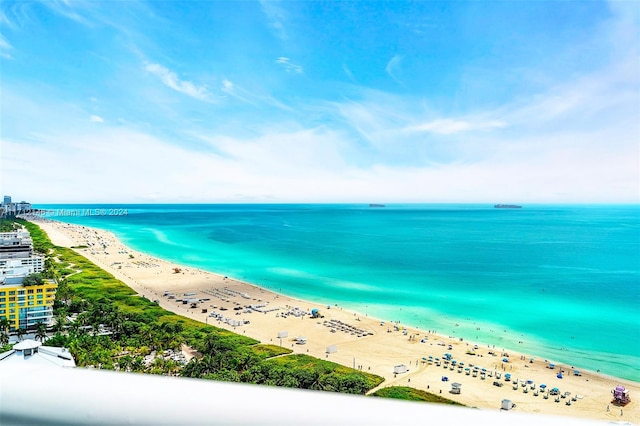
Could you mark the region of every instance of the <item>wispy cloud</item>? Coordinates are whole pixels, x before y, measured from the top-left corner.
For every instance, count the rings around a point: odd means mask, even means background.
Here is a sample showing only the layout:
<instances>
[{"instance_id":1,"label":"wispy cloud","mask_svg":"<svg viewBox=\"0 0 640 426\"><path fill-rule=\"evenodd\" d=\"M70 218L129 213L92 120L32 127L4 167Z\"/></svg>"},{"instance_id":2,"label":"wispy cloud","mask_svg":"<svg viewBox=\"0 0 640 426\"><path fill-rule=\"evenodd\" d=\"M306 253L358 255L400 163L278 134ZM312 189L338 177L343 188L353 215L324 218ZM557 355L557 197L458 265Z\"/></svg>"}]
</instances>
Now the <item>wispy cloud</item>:
<instances>
[{"instance_id":1,"label":"wispy cloud","mask_svg":"<svg viewBox=\"0 0 640 426\"><path fill-rule=\"evenodd\" d=\"M73 2L65 0L48 0L41 3L56 13L67 18L87 26L91 25L91 21L79 13L74 6L81 5L85 7L91 4L88 2Z\"/></svg>"},{"instance_id":2,"label":"wispy cloud","mask_svg":"<svg viewBox=\"0 0 640 426\"><path fill-rule=\"evenodd\" d=\"M304 71L303 67L299 65L292 63L289 58L285 57L278 57L275 62L282 66L287 72L295 73L298 74L302 74Z\"/></svg>"},{"instance_id":3,"label":"wispy cloud","mask_svg":"<svg viewBox=\"0 0 640 426\"><path fill-rule=\"evenodd\" d=\"M403 59L403 55L396 55L386 64L385 70L390 77L395 81L400 84L402 83L397 75L399 71L400 65Z\"/></svg>"},{"instance_id":4,"label":"wispy cloud","mask_svg":"<svg viewBox=\"0 0 640 426\"><path fill-rule=\"evenodd\" d=\"M12 59L12 57L9 52L9 51L13 49L12 45L0 34L0 57L7 59Z\"/></svg>"},{"instance_id":5,"label":"wispy cloud","mask_svg":"<svg viewBox=\"0 0 640 426\"><path fill-rule=\"evenodd\" d=\"M269 26L273 28L279 38L285 41L288 37L284 24L286 20L286 15L284 9L280 6L280 2L277 0L260 0L260 4L262 8L263 12L266 16L268 21Z\"/></svg>"},{"instance_id":6,"label":"wispy cloud","mask_svg":"<svg viewBox=\"0 0 640 426\"><path fill-rule=\"evenodd\" d=\"M350 80L354 83L358 84L358 83L353 74L346 64L342 64L342 68L345 73L349 79Z\"/></svg>"},{"instance_id":7,"label":"wispy cloud","mask_svg":"<svg viewBox=\"0 0 640 426\"><path fill-rule=\"evenodd\" d=\"M158 77L165 85L181 93L199 100L210 100L210 98L206 85L199 86L189 81L180 79L176 73L159 64L153 63L148 63L144 66L147 71Z\"/></svg>"},{"instance_id":8,"label":"wispy cloud","mask_svg":"<svg viewBox=\"0 0 640 426\"><path fill-rule=\"evenodd\" d=\"M92 115L90 116L90 120L91 122L100 123L104 123L104 119L101 117L97 115Z\"/></svg>"},{"instance_id":9,"label":"wispy cloud","mask_svg":"<svg viewBox=\"0 0 640 426\"><path fill-rule=\"evenodd\" d=\"M506 126L506 123L497 120L487 121L472 121L457 119L438 119L421 124L407 127L405 130L412 132L429 132L444 135L456 134L458 133L475 130L486 130L500 128Z\"/></svg>"}]
</instances>

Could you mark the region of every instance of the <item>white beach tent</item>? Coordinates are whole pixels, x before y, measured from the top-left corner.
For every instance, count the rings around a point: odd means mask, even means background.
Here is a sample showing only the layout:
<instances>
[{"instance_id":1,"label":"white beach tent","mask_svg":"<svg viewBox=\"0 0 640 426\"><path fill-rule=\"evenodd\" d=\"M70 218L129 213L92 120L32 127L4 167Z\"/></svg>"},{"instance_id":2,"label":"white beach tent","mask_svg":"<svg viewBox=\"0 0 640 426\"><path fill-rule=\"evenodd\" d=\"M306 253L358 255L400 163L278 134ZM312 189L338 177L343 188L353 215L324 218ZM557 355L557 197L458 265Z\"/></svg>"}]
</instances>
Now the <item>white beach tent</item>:
<instances>
[{"instance_id":1,"label":"white beach tent","mask_svg":"<svg viewBox=\"0 0 640 426\"><path fill-rule=\"evenodd\" d=\"M394 366L394 373L397 374L403 373L407 372L407 368L406 365L402 364Z\"/></svg>"}]
</instances>

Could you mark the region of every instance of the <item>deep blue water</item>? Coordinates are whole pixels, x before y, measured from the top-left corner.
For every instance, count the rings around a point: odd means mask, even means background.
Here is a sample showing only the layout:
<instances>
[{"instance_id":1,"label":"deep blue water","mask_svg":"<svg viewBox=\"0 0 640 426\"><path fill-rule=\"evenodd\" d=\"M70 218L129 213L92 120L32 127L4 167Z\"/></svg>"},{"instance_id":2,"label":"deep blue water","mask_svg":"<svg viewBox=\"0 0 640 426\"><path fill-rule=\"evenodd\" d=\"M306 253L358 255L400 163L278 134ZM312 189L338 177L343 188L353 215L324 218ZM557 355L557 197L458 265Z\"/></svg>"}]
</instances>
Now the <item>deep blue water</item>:
<instances>
[{"instance_id":1,"label":"deep blue water","mask_svg":"<svg viewBox=\"0 0 640 426\"><path fill-rule=\"evenodd\" d=\"M404 324L515 350L633 380L640 381L640 215L640 205L528 205L521 209L496 209L491 205L388 205L380 209L362 205L313 205L42 205L36 207L53 209L52 219L108 229L133 248L172 261L238 278L293 296L317 301L321 305L336 303L386 320L399 320ZM86 215L85 209L126 209L128 215ZM76 212L79 216L56 216L64 208L66 214Z\"/></svg>"}]
</instances>

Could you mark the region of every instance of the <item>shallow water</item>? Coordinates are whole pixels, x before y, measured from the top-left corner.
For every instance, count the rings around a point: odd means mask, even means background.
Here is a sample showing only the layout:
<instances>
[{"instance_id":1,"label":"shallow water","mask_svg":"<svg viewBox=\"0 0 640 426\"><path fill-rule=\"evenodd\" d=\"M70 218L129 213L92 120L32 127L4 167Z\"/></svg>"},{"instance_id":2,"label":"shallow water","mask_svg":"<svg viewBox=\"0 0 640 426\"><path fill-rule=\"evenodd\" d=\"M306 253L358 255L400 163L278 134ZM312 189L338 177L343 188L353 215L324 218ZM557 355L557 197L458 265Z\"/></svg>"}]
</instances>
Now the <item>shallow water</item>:
<instances>
[{"instance_id":1,"label":"shallow water","mask_svg":"<svg viewBox=\"0 0 640 426\"><path fill-rule=\"evenodd\" d=\"M388 205L380 209L363 205L314 205L122 205L118 206L40 205L53 211L49 218L110 230L131 247L165 259L245 280L289 295L316 301L320 306L336 303L372 316L499 347L536 354L545 358L640 382L640 258L640 206L620 205L534 205L519 209L496 209L491 205ZM127 215L101 215L118 207L126 210Z\"/></svg>"}]
</instances>

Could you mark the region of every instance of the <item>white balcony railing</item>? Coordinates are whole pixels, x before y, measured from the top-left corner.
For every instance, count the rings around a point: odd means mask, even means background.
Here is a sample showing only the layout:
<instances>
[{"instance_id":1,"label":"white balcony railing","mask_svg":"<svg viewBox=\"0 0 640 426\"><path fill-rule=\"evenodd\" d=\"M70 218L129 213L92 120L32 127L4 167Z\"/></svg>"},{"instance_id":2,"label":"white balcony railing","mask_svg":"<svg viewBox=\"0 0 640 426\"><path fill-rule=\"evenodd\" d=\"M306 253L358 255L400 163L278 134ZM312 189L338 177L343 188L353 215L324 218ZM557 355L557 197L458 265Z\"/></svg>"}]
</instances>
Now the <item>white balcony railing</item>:
<instances>
[{"instance_id":1,"label":"white balcony railing","mask_svg":"<svg viewBox=\"0 0 640 426\"><path fill-rule=\"evenodd\" d=\"M561 426L604 424L570 417L552 417L538 414L528 415L513 411L500 411L500 401L496 401L496 410L481 410L433 404L313 391L309 391L191 379L73 368L29 366L29 362L3 367L0 360L0 425L24 425L28 424L49 425L125 424L142 425L195 425L209 424L232 425L317 425L327 426L350 425L448 425L530 425Z\"/></svg>"}]
</instances>

